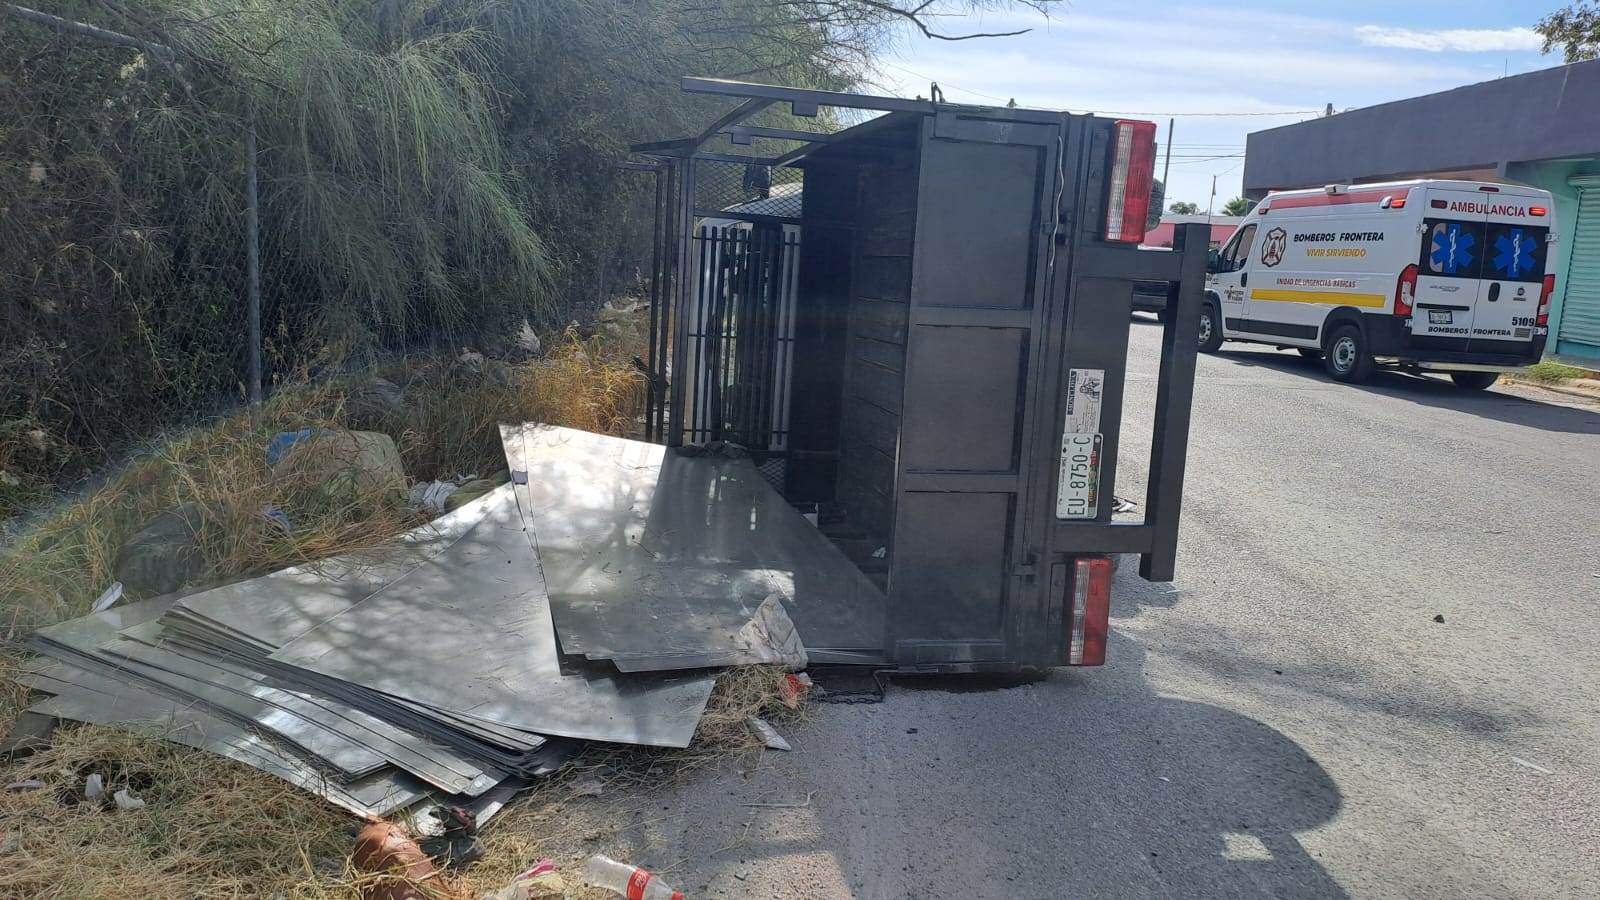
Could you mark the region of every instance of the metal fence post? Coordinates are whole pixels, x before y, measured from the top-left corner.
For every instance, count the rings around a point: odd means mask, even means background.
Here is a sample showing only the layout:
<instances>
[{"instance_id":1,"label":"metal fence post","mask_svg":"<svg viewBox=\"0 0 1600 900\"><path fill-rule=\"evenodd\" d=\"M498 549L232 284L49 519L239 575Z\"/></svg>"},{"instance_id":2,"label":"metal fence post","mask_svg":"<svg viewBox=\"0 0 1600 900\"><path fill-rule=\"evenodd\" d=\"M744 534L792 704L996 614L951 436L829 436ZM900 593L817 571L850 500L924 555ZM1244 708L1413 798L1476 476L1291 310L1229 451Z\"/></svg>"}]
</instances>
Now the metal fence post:
<instances>
[{"instance_id":1,"label":"metal fence post","mask_svg":"<svg viewBox=\"0 0 1600 900\"><path fill-rule=\"evenodd\" d=\"M246 136L246 195L247 270L248 374L249 401L253 404L262 403L261 314L259 239L259 215L256 116L252 105Z\"/></svg>"}]
</instances>

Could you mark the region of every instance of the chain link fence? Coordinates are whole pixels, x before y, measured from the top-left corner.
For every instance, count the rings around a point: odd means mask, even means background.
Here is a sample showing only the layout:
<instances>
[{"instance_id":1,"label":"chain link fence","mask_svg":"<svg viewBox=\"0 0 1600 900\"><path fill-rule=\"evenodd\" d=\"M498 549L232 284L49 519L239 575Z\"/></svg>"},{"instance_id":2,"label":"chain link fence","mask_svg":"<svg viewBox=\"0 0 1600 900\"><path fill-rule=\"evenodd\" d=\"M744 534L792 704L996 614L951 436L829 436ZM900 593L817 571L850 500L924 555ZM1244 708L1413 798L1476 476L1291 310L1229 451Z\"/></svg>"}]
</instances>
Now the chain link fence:
<instances>
[{"instance_id":1,"label":"chain link fence","mask_svg":"<svg viewBox=\"0 0 1600 900\"><path fill-rule=\"evenodd\" d=\"M295 134L296 103L344 102L330 91L287 100L282 88L255 82L249 73L148 40L0 1L0 254L0 517L68 471L92 466L131 441L258 399L276 383L355 353L410 351L453 338L528 299L542 262L517 200L496 179L500 160L433 146L359 158L360 169L340 164L377 139L359 132L368 109L321 111L323 123L346 114L351 134L334 134L309 111L311 134ZM257 100L265 96L275 118L257 117ZM90 12L87 4L66 3L64 12ZM431 162L451 178L418 169ZM378 94L394 84L374 82Z\"/></svg>"}]
</instances>

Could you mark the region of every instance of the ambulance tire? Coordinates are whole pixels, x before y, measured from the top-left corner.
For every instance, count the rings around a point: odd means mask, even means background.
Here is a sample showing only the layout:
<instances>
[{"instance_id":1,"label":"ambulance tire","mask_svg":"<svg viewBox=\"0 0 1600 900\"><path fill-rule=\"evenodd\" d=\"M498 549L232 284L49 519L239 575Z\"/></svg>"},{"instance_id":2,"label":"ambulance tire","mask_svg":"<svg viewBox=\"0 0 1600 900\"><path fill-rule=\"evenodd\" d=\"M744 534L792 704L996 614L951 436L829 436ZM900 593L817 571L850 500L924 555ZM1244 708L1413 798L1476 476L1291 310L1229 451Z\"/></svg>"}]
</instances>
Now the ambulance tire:
<instances>
[{"instance_id":1,"label":"ambulance tire","mask_svg":"<svg viewBox=\"0 0 1600 900\"><path fill-rule=\"evenodd\" d=\"M1199 351L1205 353L1214 353L1219 350L1223 342L1222 323L1219 308L1215 301L1207 300L1201 309L1198 331Z\"/></svg>"},{"instance_id":2,"label":"ambulance tire","mask_svg":"<svg viewBox=\"0 0 1600 900\"><path fill-rule=\"evenodd\" d=\"M1339 382L1357 384L1364 382L1369 378L1376 365L1366 345L1364 334L1358 325L1346 324L1335 328L1329 337L1324 358L1324 367L1329 376Z\"/></svg>"},{"instance_id":3,"label":"ambulance tire","mask_svg":"<svg viewBox=\"0 0 1600 900\"><path fill-rule=\"evenodd\" d=\"M1454 372L1449 375L1457 387L1466 390L1480 391L1485 390L1497 382L1499 378L1499 372Z\"/></svg>"}]
</instances>

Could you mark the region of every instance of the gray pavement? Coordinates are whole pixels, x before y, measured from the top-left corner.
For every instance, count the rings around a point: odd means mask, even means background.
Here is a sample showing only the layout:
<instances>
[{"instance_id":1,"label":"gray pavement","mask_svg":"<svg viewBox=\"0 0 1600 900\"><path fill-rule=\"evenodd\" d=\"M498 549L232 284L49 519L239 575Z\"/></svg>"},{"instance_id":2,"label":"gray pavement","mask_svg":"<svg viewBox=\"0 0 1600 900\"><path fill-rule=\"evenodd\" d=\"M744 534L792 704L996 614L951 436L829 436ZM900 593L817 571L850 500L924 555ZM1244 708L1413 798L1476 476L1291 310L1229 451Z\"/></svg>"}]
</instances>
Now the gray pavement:
<instances>
[{"instance_id":1,"label":"gray pavement","mask_svg":"<svg viewBox=\"0 0 1600 900\"><path fill-rule=\"evenodd\" d=\"M1148 585L1125 565L1117 581L1109 665L1019 685L962 679L895 683L883 705L826 708L788 735L796 750L716 766L639 804L604 811L633 860L661 868L677 887L699 897L1032 898L1083 897L1600 897L1600 406L1527 387L1466 394L1446 382L1381 373L1366 387L1337 386L1295 354L1234 346L1200 363L1177 581ZM1148 422L1160 327L1146 321L1134 327L1129 421ZM1143 497L1128 454L1119 496Z\"/></svg>"}]
</instances>

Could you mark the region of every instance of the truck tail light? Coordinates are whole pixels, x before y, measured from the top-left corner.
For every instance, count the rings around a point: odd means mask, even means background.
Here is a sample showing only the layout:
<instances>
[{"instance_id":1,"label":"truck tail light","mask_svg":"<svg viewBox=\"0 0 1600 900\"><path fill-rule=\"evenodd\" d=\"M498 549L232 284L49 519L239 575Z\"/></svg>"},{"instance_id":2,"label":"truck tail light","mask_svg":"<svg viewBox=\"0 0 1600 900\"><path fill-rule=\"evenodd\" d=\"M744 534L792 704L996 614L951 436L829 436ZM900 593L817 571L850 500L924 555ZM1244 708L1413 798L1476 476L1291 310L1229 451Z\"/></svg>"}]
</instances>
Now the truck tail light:
<instances>
[{"instance_id":1,"label":"truck tail light","mask_svg":"<svg viewBox=\"0 0 1600 900\"><path fill-rule=\"evenodd\" d=\"M1555 278L1554 274L1546 274L1543 278L1540 298L1536 314L1536 327L1548 327L1548 322L1552 295L1554 290Z\"/></svg>"},{"instance_id":2,"label":"truck tail light","mask_svg":"<svg viewBox=\"0 0 1600 900\"><path fill-rule=\"evenodd\" d=\"M1154 138L1156 127L1154 123L1134 120L1115 120L1112 166L1108 187L1104 240L1137 243L1144 239L1152 185L1155 156Z\"/></svg>"},{"instance_id":3,"label":"truck tail light","mask_svg":"<svg viewBox=\"0 0 1600 900\"><path fill-rule=\"evenodd\" d=\"M1542 217L1548 215L1548 209L1543 206L1530 206L1529 211L1530 215L1537 217Z\"/></svg>"},{"instance_id":4,"label":"truck tail light","mask_svg":"<svg viewBox=\"0 0 1600 900\"><path fill-rule=\"evenodd\" d=\"M1079 557L1075 563L1072 604L1071 631L1069 637L1068 664L1076 666L1097 666L1105 663L1106 643L1109 627L1109 603L1112 574L1111 560L1105 556Z\"/></svg>"},{"instance_id":5,"label":"truck tail light","mask_svg":"<svg viewBox=\"0 0 1600 900\"><path fill-rule=\"evenodd\" d=\"M1413 312L1412 306L1415 296L1418 273L1418 265L1409 263L1402 271L1397 281L1395 293L1393 314L1399 316L1411 316Z\"/></svg>"}]
</instances>

